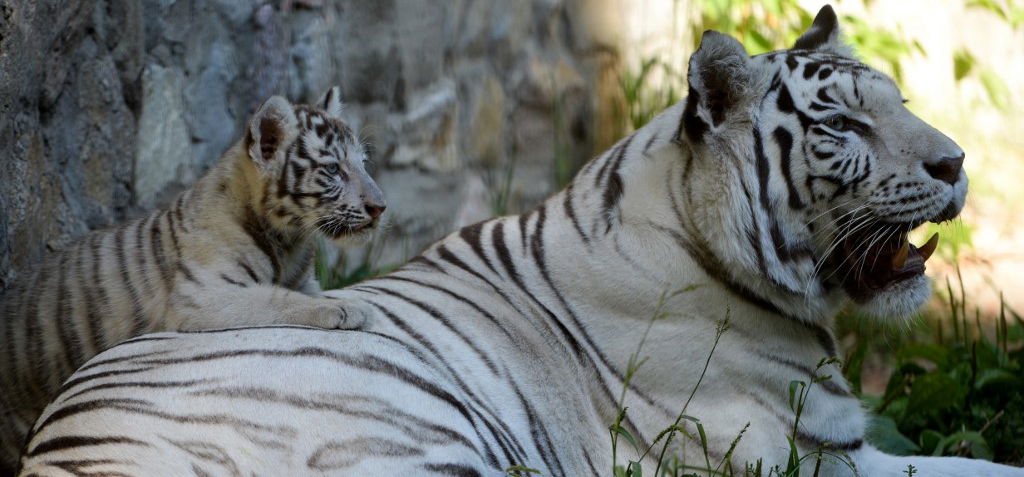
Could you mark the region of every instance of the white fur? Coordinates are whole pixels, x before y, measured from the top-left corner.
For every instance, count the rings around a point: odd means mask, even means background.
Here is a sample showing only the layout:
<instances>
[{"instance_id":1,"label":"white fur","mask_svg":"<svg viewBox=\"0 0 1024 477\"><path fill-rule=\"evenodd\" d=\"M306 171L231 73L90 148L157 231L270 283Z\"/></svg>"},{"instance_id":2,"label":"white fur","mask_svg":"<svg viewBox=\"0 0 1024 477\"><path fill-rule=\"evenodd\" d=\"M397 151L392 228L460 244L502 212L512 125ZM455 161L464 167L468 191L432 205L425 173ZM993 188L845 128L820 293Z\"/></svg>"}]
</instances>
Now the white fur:
<instances>
[{"instance_id":1,"label":"white fur","mask_svg":"<svg viewBox=\"0 0 1024 477\"><path fill-rule=\"evenodd\" d=\"M759 184L751 128L769 132L794 120L760 101L781 63L765 58L742 60L724 38L711 36L714 47L697 53L690 68L728 66L714 74L750 80L740 94L700 105L729 104L724 121L709 128L700 142L677 135L686 104L677 104L583 168L570 187L523 216L499 218L445 238L393 274L328 295L377 310L363 332L270 328L152 336L111 349L77 374L91 383L72 387L45 411L28 445L29 452L63 435L105 432L146 442L148 446L110 445L28 455L23 473L51 470L56 460L77 456L125 458L133 469L177 475L198 469L297 475L427 475L433 473L501 475L507 466L524 465L547 475L611 474L608 427L615 419L627 361L646 336L640 356L646 358L625 392L626 428L644 446L673 422L697 384L714 342L716 322L730 322L685 413L703 423L714 466L744 426L750 424L732 456L733 471L760 458L765 469L786 464L794 414L788 405L790 381L810 382L815 365L826 356L833 316L846 299L841 290L827 291L811 262L772 259L763 274L750 239L771 247L771 235L747 236L749 229L778 221L788 244L805 243L822 254L837 231L826 227L836 216L817 218L822 237L807 232L807 218L784 207L785 183L778 175L780 152L768 148L773 169L768 210L752 203L742 188ZM969 459L889 456L863 443L865 413L835 364L826 364L817 373L831 377L812 386L800 421L802 455L818 450L814 443L850 443L853 469L835 461L823 462L819 475L899 477L912 464L921 476L1023 476L1024 470ZM154 365L133 378L167 382L211 379L211 384L82 393L86 386L120 379L101 377L105 371ZM911 124L918 135L883 134L881 141L850 146L875 153L913 141L917 148L944 148L952 142L940 134ZM920 301L920 285L910 282L907 289L886 291L871 305L878 314L901 314ZM104 406L55 421L52 416L87 399L146 399L146 409ZM690 465L705 465L698 441L677 435L670 455L684 455ZM229 416L244 424L196 424L149 413L150 408L171 415ZM912 116L901 107L879 110L874 118L904 126ZM915 154L885 157L908 177L921 177L913 167ZM892 88L866 76L858 85L876 100ZM620 438L618 463L638 457ZM189 451L197 447L215 454L220 465ZM871 187L844 199L868 202ZM835 206L846 206L823 201L816 204L815 216ZM660 445L642 461L650 473ZM623 192L619 199L607 187L617 179ZM956 201L957 187L935 189ZM739 291L741 287L771 305L759 304ZM698 109L697 115L710 122L716 112ZM811 458L802 470L810 474L817 463ZM696 426L686 419L680 424L694 434ZM128 468L113 464L96 468L110 471ZM796 89L795 102L809 93Z\"/></svg>"}]
</instances>

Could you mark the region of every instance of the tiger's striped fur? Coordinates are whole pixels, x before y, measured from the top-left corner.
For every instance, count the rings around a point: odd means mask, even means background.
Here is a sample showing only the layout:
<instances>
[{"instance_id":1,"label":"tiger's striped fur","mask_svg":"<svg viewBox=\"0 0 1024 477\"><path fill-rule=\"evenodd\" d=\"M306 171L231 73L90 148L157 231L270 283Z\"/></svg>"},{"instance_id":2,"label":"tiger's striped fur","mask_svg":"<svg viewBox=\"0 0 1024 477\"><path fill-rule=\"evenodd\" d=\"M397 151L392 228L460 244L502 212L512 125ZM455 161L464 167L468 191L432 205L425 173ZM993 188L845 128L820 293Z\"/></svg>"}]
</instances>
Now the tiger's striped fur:
<instances>
[{"instance_id":1,"label":"tiger's striped fur","mask_svg":"<svg viewBox=\"0 0 1024 477\"><path fill-rule=\"evenodd\" d=\"M957 213L963 202L967 178L958 169L939 174L924 165L960 152L956 144L906 111L891 80L836 52L836 16L826 8L794 50L750 58L734 39L708 32L690 62L690 96L585 166L567 188L526 214L489 220L455 232L394 273L334 293L352 303L360 301L377 311L363 331L334 331L276 327L146 335L115 347L81 367L36 424L22 460L22 476L98 473L125 475L415 475L500 476L508 466L523 465L550 476L611 475L609 436L629 357L643 337L645 362L627 387L625 428L645 447L674 420L698 381L714 339L716 322L730 315L730 324L686 413L702 419L712 460L722 459L744 424L751 424L731 456L736 472L746 460L785 466L793 421L787 398L790 381L811 381L818 360L837 353L830 329L835 312L848 297L835 263L814 267L842 231L840 219L851 212L878 218L905 216L904 225ZM862 476L897 477L911 464L925 476L1021 476L1021 470L965 459L886 456L864 442L864 413L835 364L819 371L832 377L811 387L795 437L802 454L823 447L848 454ZM880 313L900 313L919 304L918 276L856 300ZM853 119L877 128L838 131L823 124L840 108ZM698 443L677 435L676 448L695 466L705 465ZM827 460L818 475L851 475L848 467ZM691 289L667 298L664 318L651 320L665 291ZM618 462L637 457L622 443ZM654 469L655 451L643 457L646 469ZM816 99L823 88L832 106Z\"/></svg>"},{"instance_id":2,"label":"tiger's striped fur","mask_svg":"<svg viewBox=\"0 0 1024 477\"><path fill-rule=\"evenodd\" d=\"M338 240L357 240L371 231L384 207L382 193L365 171L363 146L340 117L339 89L333 88L316 107L292 105L280 97L269 98L254 115L243 138L227 152L216 167L170 205L117 228L93 233L50 256L0 299L0 342L3 346L0 368L0 441L9 475L26 431L63 381L83 362L113 344L147 332L280 323L291 323L332 328L358 325L358 315L347 321L346 308L336 300L323 297L312 273L316 235L326 235Z\"/></svg>"}]
</instances>

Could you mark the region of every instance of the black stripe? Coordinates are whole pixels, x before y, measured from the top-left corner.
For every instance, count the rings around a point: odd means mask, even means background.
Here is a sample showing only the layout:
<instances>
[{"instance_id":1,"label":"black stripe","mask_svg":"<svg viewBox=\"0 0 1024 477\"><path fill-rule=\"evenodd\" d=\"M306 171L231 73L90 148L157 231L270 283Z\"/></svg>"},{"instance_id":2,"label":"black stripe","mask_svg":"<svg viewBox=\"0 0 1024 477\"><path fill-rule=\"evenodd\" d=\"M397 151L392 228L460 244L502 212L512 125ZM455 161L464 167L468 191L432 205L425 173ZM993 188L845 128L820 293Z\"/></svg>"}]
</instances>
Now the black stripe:
<instances>
[{"instance_id":1,"label":"black stripe","mask_svg":"<svg viewBox=\"0 0 1024 477\"><path fill-rule=\"evenodd\" d=\"M431 289L445 294L469 306L489 320L493 324L500 329L505 336L510 340L515 340L514 336L505 327L494 315L487 311L475 302L461 295L442 287L410 278L399 276L395 273L393 273L377 280L394 280L406 282L419 286Z\"/></svg>"},{"instance_id":2,"label":"black stripe","mask_svg":"<svg viewBox=\"0 0 1024 477\"><path fill-rule=\"evenodd\" d=\"M810 366L800 363L788 358L778 356L762 351L756 351L756 354L760 357L788 367L801 373L806 377L808 383L812 382L817 376L815 372ZM828 393L836 396L854 398L855 396L847 390L838 385L832 378L814 383L821 385L822 389Z\"/></svg>"},{"instance_id":3,"label":"black stripe","mask_svg":"<svg viewBox=\"0 0 1024 477\"><path fill-rule=\"evenodd\" d=\"M102 246L108 235L96 233L91 239L91 250L93 261L91 280L85 286L95 292L93 296L96 300L89 305L101 304L105 307L109 307L109 298L107 292L105 281L105 273L101 273L101 270L105 269L102 262L106 254L103 249ZM93 328L98 337L99 350L105 348L109 343L106 337L106 330L104 326L105 321L99 316L99 312L97 311Z\"/></svg>"},{"instance_id":4,"label":"black stripe","mask_svg":"<svg viewBox=\"0 0 1024 477\"><path fill-rule=\"evenodd\" d=\"M220 277L220 278L227 282L231 284L239 287L246 288L247 286L246 284L232 279L225 274L221 272Z\"/></svg>"},{"instance_id":5,"label":"black stripe","mask_svg":"<svg viewBox=\"0 0 1024 477\"><path fill-rule=\"evenodd\" d=\"M277 283L280 277L281 269L281 263L274 245L266 235L268 226L261 221L252 209L248 209L246 218L242 222L243 229L250 237L259 250L268 258L271 263L273 272L271 283Z\"/></svg>"},{"instance_id":6,"label":"black stripe","mask_svg":"<svg viewBox=\"0 0 1024 477\"><path fill-rule=\"evenodd\" d=\"M186 388L202 384L207 384L213 382L213 380L207 379L195 379L197 380L173 381L156 382L142 381L116 381L104 383L82 389L66 396L60 396L62 402L67 402L77 397L103 390L112 389L127 389L127 388L140 389Z\"/></svg>"},{"instance_id":7,"label":"black stripe","mask_svg":"<svg viewBox=\"0 0 1024 477\"><path fill-rule=\"evenodd\" d=\"M517 286L524 293L543 310L549 321L554 323L578 359L583 357L583 349L577 340L556 315L527 288L518 272L505 243L502 231L502 223L498 221L492 232L493 245L500 260L506 272ZM543 217L543 203L539 209L541 212L538 219L538 228Z\"/></svg>"},{"instance_id":8,"label":"black stripe","mask_svg":"<svg viewBox=\"0 0 1024 477\"><path fill-rule=\"evenodd\" d=\"M123 227L116 232L115 239L115 249L122 285L129 296L130 305L132 308L132 318L135 325L136 335L142 334L139 330L145 323L145 319L138 291L137 291L129 274L125 245L125 236L128 232L128 227ZM138 226L138 222L134 225Z\"/></svg>"},{"instance_id":9,"label":"black stripe","mask_svg":"<svg viewBox=\"0 0 1024 477\"><path fill-rule=\"evenodd\" d=\"M475 412L494 437L508 460L514 459L505 443L509 439L514 440L514 437L502 421L485 405L481 401L467 384L463 380L431 342L414 330L390 310L379 304L370 302L373 306L383 313L392 323L429 351L447 372L450 378L454 380L459 389L473 400L479 408L483 410L496 419L501 429L496 429L490 421L479 414L475 408L467 408L467 412L471 410ZM489 447L485 447L489 461L497 465L497 458ZM473 426L479 438L484 441L480 431ZM476 423L467 413L467 418L472 423Z\"/></svg>"},{"instance_id":10,"label":"black stripe","mask_svg":"<svg viewBox=\"0 0 1024 477\"><path fill-rule=\"evenodd\" d=\"M800 210L804 208L804 204L800 198L793 182L791 170L791 152L793 141L792 133L780 126L773 131L774 138L778 144L780 151L780 168L788 190L789 198L788 202L791 209Z\"/></svg>"},{"instance_id":11,"label":"black stripe","mask_svg":"<svg viewBox=\"0 0 1024 477\"><path fill-rule=\"evenodd\" d=\"M156 214L151 214L132 224L135 232L135 248L131 251L135 254L136 270L140 279L144 296L153 296L155 291L149 278L149 272L151 268L147 258L145 236L151 222ZM134 334L141 334L142 330L137 326Z\"/></svg>"},{"instance_id":12,"label":"black stripe","mask_svg":"<svg viewBox=\"0 0 1024 477\"><path fill-rule=\"evenodd\" d=\"M478 355L479 359L489 368L494 375L499 375L499 371L491 359L468 337L454 326L449 319L444 316L440 311L426 303L387 288L365 285L360 288L375 290L379 292L399 299L413 305L425 312L440 323L454 334Z\"/></svg>"},{"instance_id":13,"label":"black stripe","mask_svg":"<svg viewBox=\"0 0 1024 477\"><path fill-rule=\"evenodd\" d=\"M190 268L185 265L184 261L179 261L177 265L177 271L183 275L184 275L186 279L194 283L201 284L195 277Z\"/></svg>"},{"instance_id":14,"label":"black stripe","mask_svg":"<svg viewBox=\"0 0 1024 477\"><path fill-rule=\"evenodd\" d=\"M520 234L521 242L521 246L524 251L527 247L527 241L528 221L529 213L522 213L518 218L518 225Z\"/></svg>"},{"instance_id":15,"label":"black stripe","mask_svg":"<svg viewBox=\"0 0 1024 477\"><path fill-rule=\"evenodd\" d=\"M543 236L544 226L546 222L546 209L543 202L537 209L538 218L537 223L531 239L531 254L544 282L555 296L568 315L573 325L604 367L621 383L625 382L622 373L616 368L612 366L600 348L595 345L559 288L555 286L547 267L544 252ZM568 329L562 322L560 318L552 314L545 306L541 305L542 307L570 339L579 354L584 351L572 334L568 334ZM666 410L660 406L648 395L634 386L630 386L631 390L648 404ZM614 395L603 378L599 373L605 396L612 402L616 402ZM587 361L592 363L592 359Z\"/></svg>"},{"instance_id":16,"label":"black stripe","mask_svg":"<svg viewBox=\"0 0 1024 477\"><path fill-rule=\"evenodd\" d=\"M173 286L173 282L174 272L168 263L165 253L165 249L161 223L164 213L156 214L150 229L150 234L151 238L150 242L152 254L161 278L165 292L169 292Z\"/></svg>"},{"instance_id":17,"label":"black stripe","mask_svg":"<svg viewBox=\"0 0 1024 477\"><path fill-rule=\"evenodd\" d=\"M92 261L100 260L98 256L92 253L92 244L95 234L83 240L76 248L77 257L75 273L78 279L76 284L82 293L82 304L84 308L85 320L83 324L88 328L88 338L91 354L95 354L102 349L100 342L100 333L98 329L100 317L91 287L96 284L90 282L85 264L85 259L88 255ZM80 334L80 344L85 341L84 334Z\"/></svg>"},{"instance_id":18,"label":"black stripe","mask_svg":"<svg viewBox=\"0 0 1024 477\"><path fill-rule=\"evenodd\" d=\"M111 444L125 444L149 447L148 443L125 437L98 437L73 435L74 436L63 436L47 440L36 446L26 454L26 457L31 457L43 453L59 451L75 448Z\"/></svg>"},{"instance_id":19,"label":"black stripe","mask_svg":"<svg viewBox=\"0 0 1024 477\"><path fill-rule=\"evenodd\" d=\"M260 279L255 272L245 261L239 260L238 263L241 267L247 274L255 283L260 283Z\"/></svg>"},{"instance_id":20,"label":"black stripe","mask_svg":"<svg viewBox=\"0 0 1024 477\"><path fill-rule=\"evenodd\" d=\"M557 452L552 444L550 436L545 427L542 419L537 416L536 412L523 395L517 383L511 381L511 386L519 400L521 408L525 411L530 429L532 439L540 455L541 459L554 475L566 475L564 467L562 465ZM553 471L557 468L558 472Z\"/></svg>"},{"instance_id":21,"label":"black stripe","mask_svg":"<svg viewBox=\"0 0 1024 477\"><path fill-rule=\"evenodd\" d=\"M486 222L480 222L463 228L459 232L459 236L467 243L479 258L493 274L497 275L498 273L487 257L483 249L481 241L482 228Z\"/></svg>"},{"instance_id":22,"label":"black stripe","mask_svg":"<svg viewBox=\"0 0 1024 477\"><path fill-rule=\"evenodd\" d=\"M573 203L573 192L575 182L570 182L563 193L565 197L564 198L563 205L567 216L572 223L575 229L584 243L589 248L590 240L583 230L581 225L577 217ZM522 230L523 234L523 249L526 249L525 236L525 230Z\"/></svg>"},{"instance_id":23,"label":"black stripe","mask_svg":"<svg viewBox=\"0 0 1024 477\"><path fill-rule=\"evenodd\" d=\"M425 470L444 475L459 477L482 477L482 474L474 468L461 464L447 463L444 464L428 463L422 466Z\"/></svg>"},{"instance_id":24,"label":"black stripe","mask_svg":"<svg viewBox=\"0 0 1024 477\"><path fill-rule=\"evenodd\" d=\"M631 143L635 137L635 134L628 136L625 141L614 160L603 193L603 214L607 224L606 233L612 228L612 211L617 205L623 194L623 185L621 177L618 171Z\"/></svg>"},{"instance_id":25,"label":"black stripe","mask_svg":"<svg viewBox=\"0 0 1024 477\"><path fill-rule=\"evenodd\" d=\"M149 371L153 369L152 367L145 367L129 369L121 369L101 372L82 376L82 370L87 368L83 367L78 370L72 378L64 382L58 391L55 396L61 397L66 392L76 386L96 379L100 379L113 376L117 376L131 374L135 374ZM123 360L126 361L137 358L133 356ZM65 400L63 399L55 399L55 402ZM90 367L93 363L89 363Z\"/></svg>"},{"instance_id":26,"label":"black stripe","mask_svg":"<svg viewBox=\"0 0 1024 477\"><path fill-rule=\"evenodd\" d=\"M802 111L797 108L787 86L783 83L779 89L776 101L776 106L781 113L794 114L798 119L802 126L802 130L806 133L810 126L814 124L814 120Z\"/></svg>"},{"instance_id":27,"label":"black stripe","mask_svg":"<svg viewBox=\"0 0 1024 477\"><path fill-rule=\"evenodd\" d=\"M703 140L703 136L709 131L709 125L697 115L697 110L700 100L700 96L694 87L690 85L685 108L682 115L674 137L676 142L682 143L682 135L685 130L686 136L692 144L700 144Z\"/></svg>"},{"instance_id":28,"label":"black stripe","mask_svg":"<svg viewBox=\"0 0 1024 477\"><path fill-rule=\"evenodd\" d=\"M71 373L84 359L82 351L77 342L77 334L76 320L70 302L72 292L68 289L69 261L70 251L63 251L60 255L57 280L56 301L54 309L53 325L56 329L57 336L61 344L60 349L56 351L66 366L65 370L61 372L61 376L65 376Z\"/></svg>"},{"instance_id":29,"label":"black stripe","mask_svg":"<svg viewBox=\"0 0 1024 477\"><path fill-rule=\"evenodd\" d=\"M188 191L178 196L171 210L172 215L174 215L175 219L176 226L180 228L184 234L190 231L186 228L184 217L182 211L186 194L188 194Z\"/></svg>"},{"instance_id":30,"label":"black stripe","mask_svg":"<svg viewBox=\"0 0 1024 477\"><path fill-rule=\"evenodd\" d=\"M455 255L444 245L440 245L437 249L437 253L439 254L439 258L454 265L477 278L481 281L487 284L497 293L512 307L522 316L528 316L524 311L519 308L516 304L504 291L489 280L471 268L463 261ZM419 261L429 262L429 260L421 257ZM439 269L445 273L451 273L445 270Z\"/></svg>"},{"instance_id":31,"label":"black stripe","mask_svg":"<svg viewBox=\"0 0 1024 477\"><path fill-rule=\"evenodd\" d=\"M805 79L809 79L817 73L819 68L820 68L821 64L817 62L809 62L804 65L803 78Z\"/></svg>"}]
</instances>

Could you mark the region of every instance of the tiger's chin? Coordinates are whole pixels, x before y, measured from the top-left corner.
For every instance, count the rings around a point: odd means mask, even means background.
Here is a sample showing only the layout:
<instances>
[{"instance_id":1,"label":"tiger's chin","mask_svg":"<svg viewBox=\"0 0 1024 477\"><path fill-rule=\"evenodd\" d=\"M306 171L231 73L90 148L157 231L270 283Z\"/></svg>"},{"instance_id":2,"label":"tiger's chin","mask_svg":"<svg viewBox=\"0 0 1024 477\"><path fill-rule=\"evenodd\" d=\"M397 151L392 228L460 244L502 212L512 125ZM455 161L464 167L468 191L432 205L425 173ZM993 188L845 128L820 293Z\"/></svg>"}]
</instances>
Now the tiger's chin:
<instances>
[{"instance_id":1,"label":"tiger's chin","mask_svg":"<svg viewBox=\"0 0 1024 477\"><path fill-rule=\"evenodd\" d=\"M855 298L857 305L861 311L873 317L885 319L908 317L921 308L929 298L932 292L930 281L925 275L921 274L892 283L882 289L874 291L870 296L863 297L859 300Z\"/></svg>"}]
</instances>

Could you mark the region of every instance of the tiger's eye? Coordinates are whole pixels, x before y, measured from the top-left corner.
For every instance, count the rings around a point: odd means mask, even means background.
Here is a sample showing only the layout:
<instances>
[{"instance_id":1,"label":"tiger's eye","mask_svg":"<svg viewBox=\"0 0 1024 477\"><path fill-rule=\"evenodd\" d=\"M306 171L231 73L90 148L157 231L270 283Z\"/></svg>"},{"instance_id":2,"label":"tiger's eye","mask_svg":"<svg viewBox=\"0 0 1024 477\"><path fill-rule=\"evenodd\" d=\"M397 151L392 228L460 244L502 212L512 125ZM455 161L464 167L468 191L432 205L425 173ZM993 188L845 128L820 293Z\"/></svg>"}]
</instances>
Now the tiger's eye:
<instances>
[{"instance_id":1,"label":"tiger's eye","mask_svg":"<svg viewBox=\"0 0 1024 477\"><path fill-rule=\"evenodd\" d=\"M848 127L847 119L841 115L837 114L829 117L825 119L825 125L830 128L837 131L845 131Z\"/></svg>"},{"instance_id":2,"label":"tiger's eye","mask_svg":"<svg viewBox=\"0 0 1024 477\"><path fill-rule=\"evenodd\" d=\"M339 170L338 164L334 163L331 163L326 165L326 169L329 174L337 174Z\"/></svg>"}]
</instances>

